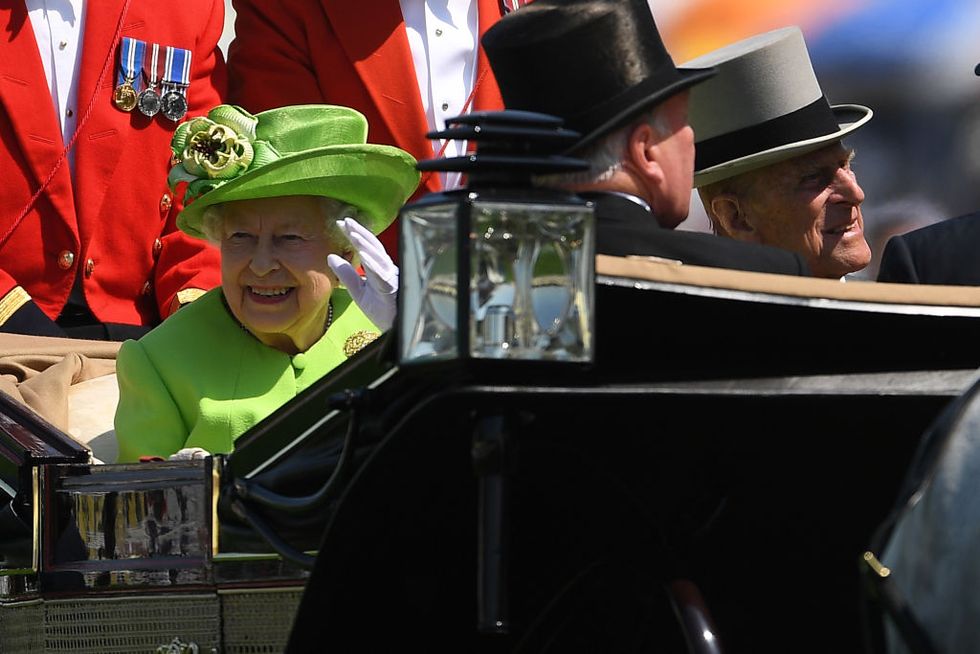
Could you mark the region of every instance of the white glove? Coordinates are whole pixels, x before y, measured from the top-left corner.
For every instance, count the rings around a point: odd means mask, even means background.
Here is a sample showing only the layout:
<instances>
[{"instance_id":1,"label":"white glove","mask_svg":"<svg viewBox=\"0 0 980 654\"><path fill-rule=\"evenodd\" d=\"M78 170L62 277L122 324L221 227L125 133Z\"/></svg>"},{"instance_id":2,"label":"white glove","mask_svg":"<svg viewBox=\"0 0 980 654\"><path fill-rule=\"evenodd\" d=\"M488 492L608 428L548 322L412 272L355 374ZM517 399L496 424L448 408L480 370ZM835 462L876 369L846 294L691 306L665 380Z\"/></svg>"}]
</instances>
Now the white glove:
<instances>
[{"instance_id":1,"label":"white glove","mask_svg":"<svg viewBox=\"0 0 980 654\"><path fill-rule=\"evenodd\" d=\"M394 323L397 307L398 269L376 236L352 218L346 218L336 223L348 238L359 256L366 278L361 278L350 263L338 255L332 254L328 256L328 264L349 292L353 300L365 315L382 331L389 329Z\"/></svg>"},{"instance_id":2,"label":"white glove","mask_svg":"<svg viewBox=\"0 0 980 654\"><path fill-rule=\"evenodd\" d=\"M189 460L202 460L212 455L211 453L204 449L199 447L190 447L188 448L184 448L173 454L168 457L168 460L174 461Z\"/></svg>"}]
</instances>

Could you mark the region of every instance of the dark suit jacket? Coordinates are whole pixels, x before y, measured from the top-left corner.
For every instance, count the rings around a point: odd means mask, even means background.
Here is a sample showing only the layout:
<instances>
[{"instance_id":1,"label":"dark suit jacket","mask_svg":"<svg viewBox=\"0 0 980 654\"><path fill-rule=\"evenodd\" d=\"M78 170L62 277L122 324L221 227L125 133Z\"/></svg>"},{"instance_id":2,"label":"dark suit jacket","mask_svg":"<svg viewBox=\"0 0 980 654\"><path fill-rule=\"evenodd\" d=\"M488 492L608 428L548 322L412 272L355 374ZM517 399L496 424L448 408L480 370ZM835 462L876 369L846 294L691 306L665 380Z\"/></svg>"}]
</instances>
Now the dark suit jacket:
<instances>
[{"instance_id":1,"label":"dark suit jacket","mask_svg":"<svg viewBox=\"0 0 980 654\"><path fill-rule=\"evenodd\" d=\"M652 214L643 207L624 197L606 193L579 193L581 197L594 201L596 206L597 232L597 253L618 256L636 255L653 256L682 261L687 264L749 271L804 276L810 275L808 266L800 255L789 251L767 246L745 243L709 234L678 231L661 228Z\"/></svg>"},{"instance_id":2,"label":"dark suit jacket","mask_svg":"<svg viewBox=\"0 0 980 654\"><path fill-rule=\"evenodd\" d=\"M980 212L948 220L889 239L883 254L877 280L883 282L959 285L980 285L980 257L977 253L980 248Z\"/></svg>"}]
</instances>

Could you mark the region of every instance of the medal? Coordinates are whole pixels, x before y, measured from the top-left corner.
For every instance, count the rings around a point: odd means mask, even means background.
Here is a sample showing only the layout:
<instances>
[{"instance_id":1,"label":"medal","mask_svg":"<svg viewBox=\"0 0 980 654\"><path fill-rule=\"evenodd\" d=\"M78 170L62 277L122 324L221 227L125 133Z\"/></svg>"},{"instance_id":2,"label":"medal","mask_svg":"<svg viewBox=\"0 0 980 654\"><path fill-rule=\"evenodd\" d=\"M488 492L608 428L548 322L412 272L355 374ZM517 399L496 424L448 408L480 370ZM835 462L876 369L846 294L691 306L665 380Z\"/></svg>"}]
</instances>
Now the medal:
<instances>
[{"instance_id":1,"label":"medal","mask_svg":"<svg viewBox=\"0 0 980 654\"><path fill-rule=\"evenodd\" d=\"M139 96L138 103L138 107L141 113L149 117L156 115L161 110L161 97L152 89L147 88Z\"/></svg>"},{"instance_id":2,"label":"medal","mask_svg":"<svg viewBox=\"0 0 980 654\"><path fill-rule=\"evenodd\" d=\"M128 112L137 106L137 92L140 81L137 76L142 67L145 47L144 42L128 37L123 37L120 52L120 64L117 79L117 86L113 93L113 103L121 110Z\"/></svg>"},{"instance_id":3,"label":"medal","mask_svg":"<svg viewBox=\"0 0 980 654\"><path fill-rule=\"evenodd\" d=\"M189 83L191 60L192 53L188 50L168 46L166 49L164 75L164 87L168 91L162 96L160 110L163 115L170 120L176 122L182 119L187 114L188 106L185 93Z\"/></svg>"},{"instance_id":4,"label":"medal","mask_svg":"<svg viewBox=\"0 0 980 654\"><path fill-rule=\"evenodd\" d=\"M124 82L123 84L116 87L113 93L113 101L116 106L123 111L130 112L137 105L137 95L132 85L128 82Z\"/></svg>"},{"instance_id":5,"label":"medal","mask_svg":"<svg viewBox=\"0 0 980 654\"><path fill-rule=\"evenodd\" d=\"M167 92L161 99L161 111L163 115L172 121L176 122L183 118L186 114L188 109L188 105L181 89L178 88Z\"/></svg>"},{"instance_id":6,"label":"medal","mask_svg":"<svg viewBox=\"0 0 980 654\"><path fill-rule=\"evenodd\" d=\"M151 51L151 56L148 63L149 67L144 66L144 73L148 80L146 89L139 95L138 106L140 112L149 117L156 115L161 110L161 98L155 89L159 80L159 44L153 43Z\"/></svg>"}]
</instances>

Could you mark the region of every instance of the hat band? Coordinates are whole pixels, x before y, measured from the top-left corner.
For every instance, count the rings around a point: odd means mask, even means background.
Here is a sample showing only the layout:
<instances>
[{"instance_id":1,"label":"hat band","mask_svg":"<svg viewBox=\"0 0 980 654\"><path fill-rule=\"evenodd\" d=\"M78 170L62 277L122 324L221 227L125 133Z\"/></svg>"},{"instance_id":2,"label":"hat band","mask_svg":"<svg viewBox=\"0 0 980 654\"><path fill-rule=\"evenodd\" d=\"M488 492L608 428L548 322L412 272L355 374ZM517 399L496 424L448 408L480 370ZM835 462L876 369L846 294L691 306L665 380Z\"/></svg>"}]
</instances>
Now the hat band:
<instances>
[{"instance_id":1,"label":"hat band","mask_svg":"<svg viewBox=\"0 0 980 654\"><path fill-rule=\"evenodd\" d=\"M701 171L723 163L790 144L832 134L841 129L825 96L822 96L812 103L792 112L764 122L705 140L696 144L696 170Z\"/></svg>"}]
</instances>

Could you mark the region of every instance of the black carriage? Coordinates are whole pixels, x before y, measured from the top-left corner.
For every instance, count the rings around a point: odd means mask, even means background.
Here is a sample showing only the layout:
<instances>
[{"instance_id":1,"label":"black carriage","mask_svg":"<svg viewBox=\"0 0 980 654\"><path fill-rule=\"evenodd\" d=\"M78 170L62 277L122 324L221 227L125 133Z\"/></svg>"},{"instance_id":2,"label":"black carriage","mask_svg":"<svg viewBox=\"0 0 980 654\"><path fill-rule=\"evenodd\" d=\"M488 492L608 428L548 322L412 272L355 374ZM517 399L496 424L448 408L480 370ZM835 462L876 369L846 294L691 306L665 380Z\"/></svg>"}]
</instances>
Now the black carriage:
<instances>
[{"instance_id":1,"label":"black carriage","mask_svg":"<svg viewBox=\"0 0 980 654\"><path fill-rule=\"evenodd\" d=\"M398 366L393 336L381 339L241 438L232 454L197 462L91 465L86 450L17 404L5 402L0 430L2 469L0 640L4 652L113 651L283 651L383 651L405 647L437 651L862 651L859 561L874 528L887 514L920 436L941 409L970 385L979 362L980 290L825 282L685 267L663 262L598 258L594 365L456 361Z\"/></svg>"}]
</instances>

